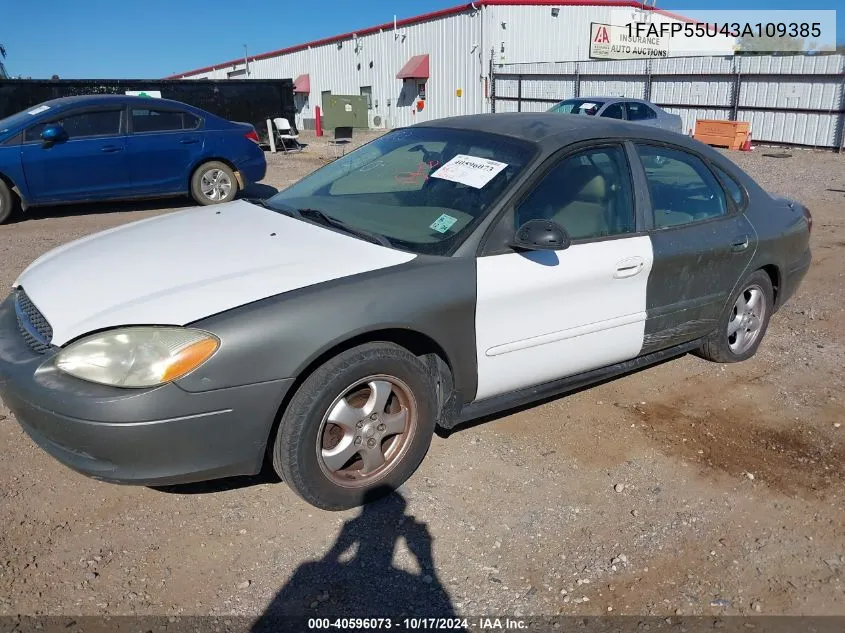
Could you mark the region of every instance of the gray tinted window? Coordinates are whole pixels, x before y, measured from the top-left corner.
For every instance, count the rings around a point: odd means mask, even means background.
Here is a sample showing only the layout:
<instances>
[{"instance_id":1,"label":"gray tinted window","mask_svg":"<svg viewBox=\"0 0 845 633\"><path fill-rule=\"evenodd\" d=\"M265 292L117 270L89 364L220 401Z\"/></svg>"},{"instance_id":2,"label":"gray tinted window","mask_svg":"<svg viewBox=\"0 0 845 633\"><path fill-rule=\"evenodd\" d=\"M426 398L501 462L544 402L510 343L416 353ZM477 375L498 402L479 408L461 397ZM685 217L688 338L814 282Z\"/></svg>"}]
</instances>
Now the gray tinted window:
<instances>
[{"instance_id":1,"label":"gray tinted window","mask_svg":"<svg viewBox=\"0 0 845 633\"><path fill-rule=\"evenodd\" d=\"M653 119L657 116L654 110L645 104L636 102L626 102L627 118L632 121L641 120Z\"/></svg>"},{"instance_id":2,"label":"gray tinted window","mask_svg":"<svg viewBox=\"0 0 845 633\"><path fill-rule=\"evenodd\" d=\"M566 158L551 170L528 196L517 206L515 222L516 228L531 219L550 219L564 227L572 239L588 239L633 232L635 228L633 200L628 164L621 147L613 146L586 151Z\"/></svg>"},{"instance_id":3,"label":"gray tinted window","mask_svg":"<svg viewBox=\"0 0 845 633\"><path fill-rule=\"evenodd\" d=\"M728 192L728 193L737 206L741 208L744 204L744 194L743 190L737 181L723 170L715 166L714 168Z\"/></svg>"},{"instance_id":4,"label":"gray tinted window","mask_svg":"<svg viewBox=\"0 0 845 633\"><path fill-rule=\"evenodd\" d=\"M700 158L686 152L663 147L643 145L637 145L637 150L644 166L648 183L654 215L655 228L664 228L725 215L727 211L726 199L722 188L716 178Z\"/></svg>"}]
</instances>

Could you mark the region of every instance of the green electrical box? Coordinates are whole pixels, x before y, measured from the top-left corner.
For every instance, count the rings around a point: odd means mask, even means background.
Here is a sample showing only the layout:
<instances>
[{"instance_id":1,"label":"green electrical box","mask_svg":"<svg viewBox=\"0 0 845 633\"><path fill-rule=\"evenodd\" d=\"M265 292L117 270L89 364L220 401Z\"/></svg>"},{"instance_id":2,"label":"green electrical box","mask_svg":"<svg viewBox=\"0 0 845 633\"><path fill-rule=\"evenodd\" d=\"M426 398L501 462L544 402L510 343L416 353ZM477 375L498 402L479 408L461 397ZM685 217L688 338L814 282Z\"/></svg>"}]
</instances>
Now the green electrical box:
<instances>
[{"instance_id":1,"label":"green electrical box","mask_svg":"<svg viewBox=\"0 0 845 633\"><path fill-rule=\"evenodd\" d=\"M368 112L368 101L366 96L352 95L323 95L322 102L322 108L323 128L332 129L339 127L350 127L360 129L369 129Z\"/></svg>"}]
</instances>

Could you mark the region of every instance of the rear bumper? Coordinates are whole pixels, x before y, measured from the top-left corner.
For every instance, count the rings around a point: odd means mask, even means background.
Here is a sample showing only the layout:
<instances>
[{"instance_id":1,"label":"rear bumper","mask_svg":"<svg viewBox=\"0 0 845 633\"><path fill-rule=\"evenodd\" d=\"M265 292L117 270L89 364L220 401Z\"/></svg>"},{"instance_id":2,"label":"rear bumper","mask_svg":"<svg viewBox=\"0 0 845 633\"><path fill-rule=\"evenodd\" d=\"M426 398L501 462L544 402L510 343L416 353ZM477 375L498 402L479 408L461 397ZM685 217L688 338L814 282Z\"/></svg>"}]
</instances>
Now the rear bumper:
<instances>
[{"instance_id":1,"label":"rear bumper","mask_svg":"<svg viewBox=\"0 0 845 633\"><path fill-rule=\"evenodd\" d=\"M19 334L11 303L7 300L0 305L0 396L28 435L45 451L70 468L97 479L122 483L153 485L184 483L229 476L254 474L260 471L268 438L279 406L292 380L282 380L191 394L172 383L146 390L127 390L88 383L63 374L50 366L51 354L38 355L28 347Z\"/></svg>"},{"instance_id":2,"label":"rear bumper","mask_svg":"<svg viewBox=\"0 0 845 633\"><path fill-rule=\"evenodd\" d=\"M266 159L263 151L259 146L254 144L250 140L250 144L254 146L249 149L248 156L237 162L237 168L245 183L254 183L259 182L265 178L267 169Z\"/></svg>"}]
</instances>

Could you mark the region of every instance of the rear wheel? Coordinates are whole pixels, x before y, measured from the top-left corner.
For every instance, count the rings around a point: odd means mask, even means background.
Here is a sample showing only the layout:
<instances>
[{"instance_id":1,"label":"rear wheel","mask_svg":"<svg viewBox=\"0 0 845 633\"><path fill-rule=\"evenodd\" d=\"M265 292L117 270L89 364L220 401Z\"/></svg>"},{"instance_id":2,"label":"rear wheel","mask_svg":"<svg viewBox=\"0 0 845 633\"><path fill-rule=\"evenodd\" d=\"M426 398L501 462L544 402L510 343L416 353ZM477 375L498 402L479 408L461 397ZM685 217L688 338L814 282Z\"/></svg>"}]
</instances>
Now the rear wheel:
<instances>
[{"instance_id":1,"label":"rear wheel","mask_svg":"<svg viewBox=\"0 0 845 633\"><path fill-rule=\"evenodd\" d=\"M218 161L210 161L201 165L195 170L191 182L191 194L195 201L203 205L212 205L233 200L238 191L238 185L233 170L227 165Z\"/></svg>"},{"instance_id":2,"label":"rear wheel","mask_svg":"<svg viewBox=\"0 0 845 633\"><path fill-rule=\"evenodd\" d=\"M3 180L0 180L0 224L3 224L11 220L17 205L17 197Z\"/></svg>"},{"instance_id":3,"label":"rear wheel","mask_svg":"<svg viewBox=\"0 0 845 633\"><path fill-rule=\"evenodd\" d=\"M398 487L412 475L427 452L434 430L436 418L435 391L425 365L406 349L391 343L369 343L346 351L326 362L304 381L285 410L277 432L273 449L273 465L280 477L300 496L313 505L326 510L342 510L361 505Z\"/></svg>"},{"instance_id":4,"label":"rear wheel","mask_svg":"<svg viewBox=\"0 0 845 633\"><path fill-rule=\"evenodd\" d=\"M715 362L724 363L736 362L748 359L755 354L766 332L773 309L773 290L770 278L764 271L758 270L746 279L735 294L721 318L717 329L710 334L698 351L698 355Z\"/></svg>"}]
</instances>

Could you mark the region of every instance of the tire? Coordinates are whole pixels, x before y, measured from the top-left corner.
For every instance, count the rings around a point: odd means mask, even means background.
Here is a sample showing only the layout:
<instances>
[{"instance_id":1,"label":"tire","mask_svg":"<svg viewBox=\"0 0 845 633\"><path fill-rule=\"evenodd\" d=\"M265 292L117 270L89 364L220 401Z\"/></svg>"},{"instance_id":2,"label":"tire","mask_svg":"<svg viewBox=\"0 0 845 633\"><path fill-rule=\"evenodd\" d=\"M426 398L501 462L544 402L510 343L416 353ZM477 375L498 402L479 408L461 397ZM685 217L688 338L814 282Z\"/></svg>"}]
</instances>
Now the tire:
<instances>
[{"instance_id":1,"label":"tire","mask_svg":"<svg viewBox=\"0 0 845 633\"><path fill-rule=\"evenodd\" d=\"M298 388L283 414L276 435L272 453L273 466L278 475L305 501L323 510L343 510L362 505L396 489L414 473L429 449L436 422L436 399L434 386L425 365L406 349L394 344L385 342L365 344L343 352L316 369ZM379 466L378 452L386 460Z\"/></svg>"},{"instance_id":2,"label":"tire","mask_svg":"<svg viewBox=\"0 0 845 633\"><path fill-rule=\"evenodd\" d=\"M17 197L3 180L0 178L0 225L9 222L13 216L17 206Z\"/></svg>"},{"instance_id":3,"label":"tire","mask_svg":"<svg viewBox=\"0 0 845 633\"><path fill-rule=\"evenodd\" d=\"M233 201L238 191L238 183L233 171L228 165L218 161L209 161L201 165L194 171L191 181L191 195L196 202L202 205L210 205Z\"/></svg>"},{"instance_id":4,"label":"tire","mask_svg":"<svg viewBox=\"0 0 845 633\"><path fill-rule=\"evenodd\" d=\"M709 335L696 354L712 362L727 363L744 361L754 355L765 335L773 309L773 290L770 278L764 271L758 270L750 275L733 295L720 319L717 329ZM745 323L740 320L744 317L736 315L744 309L749 310L753 316L745 317ZM751 305L753 295L760 303ZM756 323L756 329L751 329Z\"/></svg>"}]
</instances>

